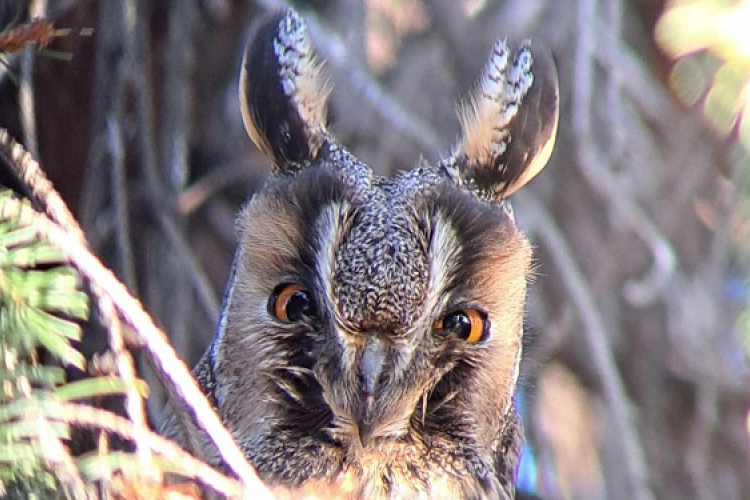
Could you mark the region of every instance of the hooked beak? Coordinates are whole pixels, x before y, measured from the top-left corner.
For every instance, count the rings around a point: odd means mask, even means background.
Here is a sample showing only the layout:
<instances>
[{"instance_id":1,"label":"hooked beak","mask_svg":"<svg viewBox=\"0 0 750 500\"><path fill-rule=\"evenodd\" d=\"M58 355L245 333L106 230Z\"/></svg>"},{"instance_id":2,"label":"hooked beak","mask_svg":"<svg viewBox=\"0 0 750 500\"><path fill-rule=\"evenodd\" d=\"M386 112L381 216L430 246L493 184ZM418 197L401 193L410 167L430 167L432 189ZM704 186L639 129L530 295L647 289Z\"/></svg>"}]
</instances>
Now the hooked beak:
<instances>
[{"instance_id":1,"label":"hooked beak","mask_svg":"<svg viewBox=\"0 0 750 500\"><path fill-rule=\"evenodd\" d=\"M376 421L374 398L384 363L386 351L386 346L382 339L372 335L367 340L359 361L359 370L361 381L360 406L357 420L360 440L364 447L371 441Z\"/></svg>"}]
</instances>

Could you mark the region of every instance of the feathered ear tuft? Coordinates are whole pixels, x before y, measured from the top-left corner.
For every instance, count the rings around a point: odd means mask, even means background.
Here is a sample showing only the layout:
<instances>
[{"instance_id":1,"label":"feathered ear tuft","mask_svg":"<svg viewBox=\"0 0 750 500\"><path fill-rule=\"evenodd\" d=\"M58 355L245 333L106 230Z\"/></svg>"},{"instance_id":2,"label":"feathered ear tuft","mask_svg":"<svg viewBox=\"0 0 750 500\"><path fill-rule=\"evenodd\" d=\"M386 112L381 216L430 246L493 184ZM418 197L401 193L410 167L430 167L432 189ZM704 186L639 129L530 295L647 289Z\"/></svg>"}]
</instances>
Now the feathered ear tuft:
<instances>
[{"instance_id":1,"label":"feathered ear tuft","mask_svg":"<svg viewBox=\"0 0 750 500\"><path fill-rule=\"evenodd\" d=\"M531 48L530 42L525 42L512 54L505 41L499 40L494 47L476 90L461 108L462 137L452 156L440 164L457 184L468 187L489 200L499 201L509 196L524 185L543 169L550 157L556 136L559 108L559 93L557 73L551 53L539 47Z\"/></svg>"},{"instance_id":2,"label":"feathered ear tuft","mask_svg":"<svg viewBox=\"0 0 750 500\"><path fill-rule=\"evenodd\" d=\"M326 125L327 99L330 90L322 75L322 64L314 54L305 23L295 11L288 9L259 23L249 40L242 65L240 88L243 121L252 140L273 162L277 172L284 173L295 170L294 164L314 159L327 138Z\"/></svg>"}]
</instances>

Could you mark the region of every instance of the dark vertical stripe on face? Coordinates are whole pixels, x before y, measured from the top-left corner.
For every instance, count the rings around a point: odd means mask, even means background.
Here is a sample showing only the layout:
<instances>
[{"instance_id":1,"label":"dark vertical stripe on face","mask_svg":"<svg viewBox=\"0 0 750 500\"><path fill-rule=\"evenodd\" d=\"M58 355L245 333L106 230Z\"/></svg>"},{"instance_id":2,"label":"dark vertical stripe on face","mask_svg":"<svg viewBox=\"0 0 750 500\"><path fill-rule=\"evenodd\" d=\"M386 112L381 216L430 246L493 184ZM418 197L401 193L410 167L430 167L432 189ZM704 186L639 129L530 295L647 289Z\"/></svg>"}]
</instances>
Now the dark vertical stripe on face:
<instances>
[{"instance_id":1,"label":"dark vertical stripe on face","mask_svg":"<svg viewBox=\"0 0 750 500\"><path fill-rule=\"evenodd\" d=\"M325 361L320 358L321 344L329 341L326 335L320 334L330 329L331 320L327 315L328 308L323 304L327 300L325 290L319 288L318 260L323 257L320 252L324 235L320 234L320 219L332 204L346 203L349 189L337 172L321 167L301 170L293 179L283 178L272 180L267 188L267 195L293 208L294 224L299 230L300 239L292 260L284 266L316 295L318 316L307 324L291 325L286 329L290 334L277 336L277 342L281 343L280 351L285 353L285 366L275 371L274 376L293 388L295 394L302 398L297 400L279 388L278 395L286 408L284 424L280 429L291 435L298 435L299 439L312 434L317 441L331 444L331 439L326 431L331 425L332 413L323 396L323 389L313 373L318 364Z\"/></svg>"}]
</instances>

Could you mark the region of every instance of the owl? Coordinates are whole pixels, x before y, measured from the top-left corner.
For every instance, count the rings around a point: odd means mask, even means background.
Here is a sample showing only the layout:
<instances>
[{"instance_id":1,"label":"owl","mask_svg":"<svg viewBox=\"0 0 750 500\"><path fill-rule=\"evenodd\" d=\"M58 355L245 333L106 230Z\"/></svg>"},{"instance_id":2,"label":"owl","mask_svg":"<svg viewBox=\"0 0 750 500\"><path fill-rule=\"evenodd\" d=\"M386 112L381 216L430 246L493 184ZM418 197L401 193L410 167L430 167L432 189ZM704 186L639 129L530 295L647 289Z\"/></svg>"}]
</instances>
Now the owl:
<instances>
[{"instance_id":1,"label":"owl","mask_svg":"<svg viewBox=\"0 0 750 500\"><path fill-rule=\"evenodd\" d=\"M272 173L264 188L247 203L237 221L239 243L217 333L194 373L212 404L254 467L279 498L342 499L514 499L514 476L523 439L513 400L520 363L525 295L530 271L531 247L515 223L507 198L537 174L549 160L558 122L558 82L552 55L524 42L512 50L504 40L495 43L478 84L461 111L462 135L450 154L433 166L424 162L393 177L380 177L338 143L326 127L328 87L303 20L291 9L263 20L253 32L242 64L240 94L243 119L250 137L272 162ZM204 436L191 425L179 427L173 418L166 431L186 448L218 466L222 465Z\"/></svg>"}]
</instances>

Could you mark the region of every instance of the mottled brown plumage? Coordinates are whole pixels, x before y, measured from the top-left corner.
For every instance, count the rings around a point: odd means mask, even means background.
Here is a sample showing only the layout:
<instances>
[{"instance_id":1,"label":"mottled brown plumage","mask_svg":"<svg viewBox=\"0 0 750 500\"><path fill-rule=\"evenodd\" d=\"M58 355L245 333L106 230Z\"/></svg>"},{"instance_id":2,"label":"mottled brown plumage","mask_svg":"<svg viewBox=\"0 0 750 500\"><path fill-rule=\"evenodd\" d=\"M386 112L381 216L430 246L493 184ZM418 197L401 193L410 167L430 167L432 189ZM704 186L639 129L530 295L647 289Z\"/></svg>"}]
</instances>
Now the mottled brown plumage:
<instances>
[{"instance_id":1,"label":"mottled brown plumage","mask_svg":"<svg viewBox=\"0 0 750 500\"><path fill-rule=\"evenodd\" d=\"M496 44L477 90L463 116L464 134L453 154L435 166L422 165L391 178L381 178L334 141L325 126L326 90L302 20L291 9L259 25L247 49L240 91L248 134L273 162L273 174L264 189L253 197L238 219L239 247L218 333L194 373L221 416L257 470L281 498L411 499L509 499L514 497L514 475L521 444L520 426L512 403L521 353L523 310L531 257L530 245L518 229L504 199L542 169L549 156L557 125L557 81L552 58L525 45L512 52L503 41ZM191 450L220 466L212 449L193 427L179 428L172 418L165 430Z\"/></svg>"}]
</instances>

